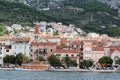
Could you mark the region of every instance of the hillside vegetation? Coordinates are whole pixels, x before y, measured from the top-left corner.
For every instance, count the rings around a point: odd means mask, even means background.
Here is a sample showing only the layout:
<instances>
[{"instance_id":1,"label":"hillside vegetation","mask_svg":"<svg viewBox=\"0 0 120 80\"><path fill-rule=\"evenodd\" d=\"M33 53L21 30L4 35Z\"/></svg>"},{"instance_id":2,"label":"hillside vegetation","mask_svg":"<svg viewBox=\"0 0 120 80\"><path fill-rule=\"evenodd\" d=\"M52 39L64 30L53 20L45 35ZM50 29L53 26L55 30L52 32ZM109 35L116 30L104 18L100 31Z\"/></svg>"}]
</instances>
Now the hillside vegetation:
<instances>
[{"instance_id":1,"label":"hillside vegetation","mask_svg":"<svg viewBox=\"0 0 120 80\"><path fill-rule=\"evenodd\" d=\"M36 9L29 6L27 6L21 3L18 3L8 2L4 0L0 0L0 23L4 23L10 25L14 23L19 23L23 25L31 25L31 27L34 21L38 21L45 20L45 21L50 20L50 17L46 15L41 12L36 10Z\"/></svg>"},{"instance_id":2,"label":"hillside vegetation","mask_svg":"<svg viewBox=\"0 0 120 80\"><path fill-rule=\"evenodd\" d=\"M62 4L58 10L58 8L54 9L56 8L49 10L51 11L46 11L44 12L52 16L52 19L53 17L55 21L60 21L64 23L65 24L75 24L76 27L79 27L83 29L84 31L89 32L94 32L102 34L108 34L110 36L120 36L120 18L117 17L118 14L116 10L110 8L106 5L102 3L95 0L66 0L62 2Z\"/></svg>"},{"instance_id":3,"label":"hillside vegetation","mask_svg":"<svg viewBox=\"0 0 120 80\"><path fill-rule=\"evenodd\" d=\"M0 0L0 22L3 22L7 24L16 23L21 23L25 25L33 23L35 21L49 21L62 22L67 25L70 24L75 24L76 27L80 27L82 29L87 32L96 32L102 34L107 34L110 36L120 36L120 18L116 15L118 15L117 10L112 9L108 6L102 3L97 1L98 0L61 0L57 1L53 0L34 0L36 1L30 0L28 4L34 7L35 8L32 8L29 6L24 5L20 3L4 2L6 1ZM51 9L47 11L42 10L38 11L41 7L39 6L43 6L45 8L49 7Z\"/></svg>"}]
</instances>

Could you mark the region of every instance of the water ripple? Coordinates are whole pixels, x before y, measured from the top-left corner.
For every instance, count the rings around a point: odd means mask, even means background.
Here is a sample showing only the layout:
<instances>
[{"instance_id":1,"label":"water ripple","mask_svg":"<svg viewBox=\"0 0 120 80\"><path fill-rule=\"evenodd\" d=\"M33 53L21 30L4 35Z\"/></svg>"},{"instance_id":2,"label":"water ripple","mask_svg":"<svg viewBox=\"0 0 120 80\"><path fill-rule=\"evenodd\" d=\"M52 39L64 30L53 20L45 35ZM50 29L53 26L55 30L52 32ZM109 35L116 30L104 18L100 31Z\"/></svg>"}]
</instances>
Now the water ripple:
<instances>
[{"instance_id":1,"label":"water ripple","mask_svg":"<svg viewBox=\"0 0 120 80\"><path fill-rule=\"evenodd\" d=\"M120 73L89 73L91 72L87 73L75 72L46 72L48 71L42 72L37 72L23 71L0 71L0 80L120 80Z\"/></svg>"}]
</instances>

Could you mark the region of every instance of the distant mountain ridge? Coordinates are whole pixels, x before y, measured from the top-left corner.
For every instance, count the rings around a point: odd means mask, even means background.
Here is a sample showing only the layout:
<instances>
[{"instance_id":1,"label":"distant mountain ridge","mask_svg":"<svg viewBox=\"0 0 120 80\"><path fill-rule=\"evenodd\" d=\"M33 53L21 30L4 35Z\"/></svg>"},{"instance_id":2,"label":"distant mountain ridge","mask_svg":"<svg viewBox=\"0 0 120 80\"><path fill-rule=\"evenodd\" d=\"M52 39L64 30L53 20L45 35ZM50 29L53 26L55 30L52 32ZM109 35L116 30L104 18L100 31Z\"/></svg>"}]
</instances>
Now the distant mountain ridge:
<instances>
[{"instance_id":1,"label":"distant mountain ridge","mask_svg":"<svg viewBox=\"0 0 120 80\"><path fill-rule=\"evenodd\" d=\"M97 0L108 5L112 8L116 9L120 9L120 0Z\"/></svg>"},{"instance_id":2,"label":"distant mountain ridge","mask_svg":"<svg viewBox=\"0 0 120 80\"><path fill-rule=\"evenodd\" d=\"M46 4L46 1L48 5L49 3L58 4L55 2L60 2L65 0L7 0L9 1L20 2L34 6L32 5L36 4L42 4L45 2ZM120 9L120 0L96 0L99 1L108 5L112 8L116 9ZM39 8L41 5L39 6L40 5L37 5ZM42 7L43 6L44 6L43 4Z\"/></svg>"}]
</instances>

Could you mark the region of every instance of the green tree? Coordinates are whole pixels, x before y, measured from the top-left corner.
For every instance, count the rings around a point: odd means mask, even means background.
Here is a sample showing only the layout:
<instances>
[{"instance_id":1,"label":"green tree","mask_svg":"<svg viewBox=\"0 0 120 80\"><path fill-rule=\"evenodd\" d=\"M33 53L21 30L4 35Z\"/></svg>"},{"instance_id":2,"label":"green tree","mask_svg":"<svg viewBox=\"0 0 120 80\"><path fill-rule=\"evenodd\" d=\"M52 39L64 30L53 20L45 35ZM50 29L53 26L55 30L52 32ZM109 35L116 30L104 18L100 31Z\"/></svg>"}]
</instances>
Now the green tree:
<instances>
[{"instance_id":1,"label":"green tree","mask_svg":"<svg viewBox=\"0 0 120 80\"><path fill-rule=\"evenodd\" d=\"M54 36L60 35L58 33L58 29L57 31L53 33L53 37Z\"/></svg>"},{"instance_id":2,"label":"green tree","mask_svg":"<svg viewBox=\"0 0 120 80\"><path fill-rule=\"evenodd\" d=\"M14 64L15 58L15 56L13 55L7 55L3 58L3 62L8 64L11 63L9 64Z\"/></svg>"},{"instance_id":3,"label":"green tree","mask_svg":"<svg viewBox=\"0 0 120 80\"><path fill-rule=\"evenodd\" d=\"M13 55L9 55L9 62L12 64L16 63L15 62L15 56Z\"/></svg>"},{"instance_id":4,"label":"green tree","mask_svg":"<svg viewBox=\"0 0 120 80\"><path fill-rule=\"evenodd\" d=\"M94 63L90 60L83 60L80 65L82 68L88 68L92 66L93 64Z\"/></svg>"},{"instance_id":5,"label":"green tree","mask_svg":"<svg viewBox=\"0 0 120 80\"><path fill-rule=\"evenodd\" d=\"M71 63L71 59L69 57L65 57L64 59L64 63L65 63L67 67L70 67Z\"/></svg>"},{"instance_id":6,"label":"green tree","mask_svg":"<svg viewBox=\"0 0 120 80\"><path fill-rule=\"evenodd\" d=\"M30 61L29 57L24 55L23 62L25 63L29 63Z\"/></svg>"},{"instance_id":7,"label":"green tree","mask_svg":"<svg viewBox=\"0 0 120 80\"><path fill-rule=\"evenodd\" d=\"M20 53L16 55L16 59L15 60L16 64L21 65L23 63L24 55L21 53Z\"/></svg>"},{"instance_id":8,"label":"green tree","mask_svg":"<svg viewBox=\"0 0 120 80\"><path fill-rule=\"evenodd\" d=\"M2 36L5 32L5 26L2 24L0 24L0 36Z\"/></svg>"},{"instance_id":9,"label":"green tree","mask_svg":"<svg viewBox=\"0 0 120 80\"><path fill-rule=\"evenodd\" d=\"M75 60L71 60L71 66L76 67L77 67L78 64L77 63Z\"/></svg>"},{"instance_id":10,"label":"green tree","mask_svg":"<svg viewBox=\"0 0 120 80\"><path fill-rule=\"evenodd\" d=\"M4 64L5 63L9 63L9 55L6 55L3 59Z\"/></svg>"},{"instance_id":11,"label":"green tree","mask_svg":"<svg viewBox=\"0 0 120 80\"><path fill-rule=\"evenodd\" d=\"M67 68L70 67L76 67L78 65L75 60L70 59L70 57L65 57L64 60L63 60L67 67Z\"/></svg>"},{"instance_id":12,"label":"green tree","mask_svg":"<svg viewBox=\"0 0 120 80\"><path fill-rule=\"evenodd\" d=\"M45 61L44 57L42 56L40 56L36 59L39 60L41 63L41 61Z\"/></svg>"},{"instance_id":13,"label":"green tree","mask_svg":"<svg viewBox=\"0 0 120 80\"><path fill-rule=\"evenodd\" d=\"M48 57L48 60L51 66L56 67L57 66L61 66L61 62L59 58L54 55L52 55Z\"/></svg>"},{"instance_id":14,"label":"green tree","mask_svg":"<svg viewBox=\"0 0 120 80\"><path fill-rule=\"evenodd\" d=\"M100 58L98 62L101 64L111 64L112 66L113 61L110 57L106 56L102 56L104 57Z\"/></svg>"}]
</instances>

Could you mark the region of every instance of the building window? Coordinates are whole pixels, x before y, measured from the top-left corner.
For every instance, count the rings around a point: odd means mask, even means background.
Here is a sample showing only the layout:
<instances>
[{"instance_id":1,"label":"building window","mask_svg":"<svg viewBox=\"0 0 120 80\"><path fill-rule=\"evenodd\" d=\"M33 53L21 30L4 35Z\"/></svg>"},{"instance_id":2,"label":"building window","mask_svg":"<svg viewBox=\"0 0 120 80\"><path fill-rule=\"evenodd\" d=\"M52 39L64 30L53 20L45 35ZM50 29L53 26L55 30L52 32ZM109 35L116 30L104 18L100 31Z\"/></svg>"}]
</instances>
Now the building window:
<instances>
[{"instance_id":1,"label":"building window","mask_svg":"<svg viewBox=\"0 0 120 80\"><path fill-rule=\"evenodd\" d=\"M32 53L31 56L32 58Z\"/></svg>"},{"instance_id":2,"label":"building window","mask_svg":"<svg viewBox=\"0 0 120 80\"><path fill-rule=\"evenodd\" d=\"M63 58L61 61L62 62L64 62Z\"/></svg>"},{"instance_id":3,"label":"building window","mask_svg":"<svg viewBox=\"0 0 120 80\"><path fill-rule=\"evenodd\" d=\"M77 49L79 47L77 44Z\"/></svg>"},{"instance_id":4,"label":"building window","mask_svg":"<svg viewBox=\"0 0 120 80\"><path fill-rule=\"evenodd\" d=\"M74 57L73 53L71 56Z\"/></svg>"},{"instance_id":5,"label":"building window","mask_svg":"<svg viewBox=\"0 0 120 80\"><path fill-rule=\"evenodd\" d=\"M120 58L117 56L115 56L114 59L117 60Z\"/></svg>"},{"instance_id":6,"label":"building window","mask_svg":"<svg viewBox=\"0 0 120 80\"><path fill-rule=\"evenodd\" d=\"M52 48L51 51L52 52L53 52Z\"/></svg>"},{"instance_id":7,"label":"building window","mask_svg":"<svg viewBox=\"0 0 120 80\"><path fill-rule=\"evenodd\" d=\"M77 57L81 56L79 55L78 53Z\"/></svg>"},{"instance_id":8,"label":"building window","mask_svg":"<svg viewBox=\"0 0 120 80\"><path fill-rule=\"evenodd\" d=\"M33 62L33 59L30 59L30 62Z\"/></svg>"},{"instance_id":9,"label":"building window","mask_svg":"<svg viewBox=\"0 0 120 80\"><path fill-rule=\"evenodd\" d=\"M73 44L72 47L74 47Z\"/></svg>"},{"instance_id":10,"label":"building window","mask_svg":"<svg viewBox=\"0 0 120 80\"><path fill-rule=\"evenodd\" d=\"M57 57L60 57L62 55L60 54L56 54Z\"/></svg>"},{"instance_id":11,"label":"building window","mask_svg":"<svg viewBox=\"0 0 120 80\"><path fill-rule=\"evenodd\" d=\"M66 54L66 57L68 57L68 54Z\"/></svg>"},{"instance_id":12,"label":"building window","mask_svg":"<svg viewBox=\"0 0 120 80\"><path fill-rule=\"evenodd\" d=\"M9 52L9 50L6 50L6 52Z\"/></svg>"}]
</instances>

